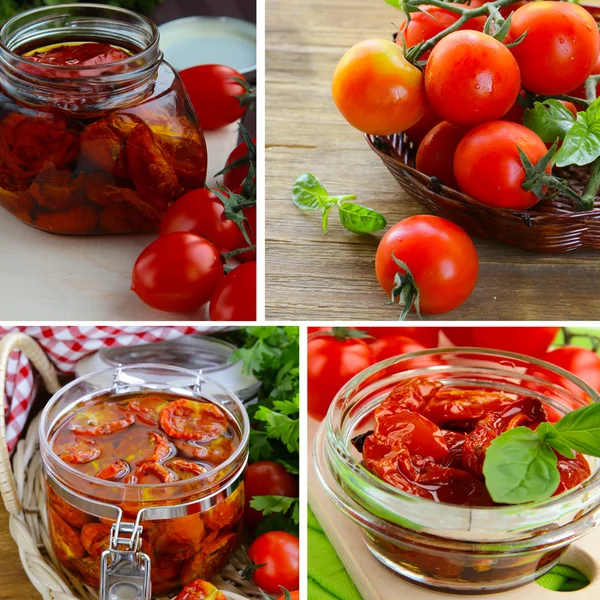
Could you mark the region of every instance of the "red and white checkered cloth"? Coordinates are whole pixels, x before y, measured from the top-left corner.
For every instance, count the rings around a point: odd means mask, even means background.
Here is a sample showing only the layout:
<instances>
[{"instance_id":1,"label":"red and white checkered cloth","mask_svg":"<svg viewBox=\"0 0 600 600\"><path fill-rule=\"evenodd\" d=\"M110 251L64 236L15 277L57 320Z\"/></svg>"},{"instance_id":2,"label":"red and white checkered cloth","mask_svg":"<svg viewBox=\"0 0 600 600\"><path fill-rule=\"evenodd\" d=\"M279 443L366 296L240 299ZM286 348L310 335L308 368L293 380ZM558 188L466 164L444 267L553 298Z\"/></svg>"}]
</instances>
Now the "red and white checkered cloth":
<instances>
[{"instance_id":1,"label":"red and white checkered cloth","mask_svg":"<svg viewBox=\"0 0 600 600\"><path fill-rule=\"evenodd\" d=\"M168 326L136 326L126 327L104 326L21 326L17 327L0 327L0 337L8 333L17 331L25 333L35 339L44 350L59 371L66 373L74 373L76 363L86 355L106 347L128 346L175 339L185 335L215 332L224 329L217 327ZM8 450L12 452L24 428L35 394L35 383L33 369L24 353L15 350L9 357L5 389L7 402L6 414Z\"/></svg>"}]
</instances>

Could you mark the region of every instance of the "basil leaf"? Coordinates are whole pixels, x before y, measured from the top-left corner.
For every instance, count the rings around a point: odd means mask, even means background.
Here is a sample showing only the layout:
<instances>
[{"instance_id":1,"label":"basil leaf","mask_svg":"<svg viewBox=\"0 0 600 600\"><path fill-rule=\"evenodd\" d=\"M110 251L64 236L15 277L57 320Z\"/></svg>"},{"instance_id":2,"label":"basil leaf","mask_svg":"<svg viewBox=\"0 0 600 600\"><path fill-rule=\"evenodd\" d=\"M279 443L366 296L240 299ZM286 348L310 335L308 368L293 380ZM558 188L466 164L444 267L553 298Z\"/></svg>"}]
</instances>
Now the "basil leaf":
<instances>
[{"instance_id":1,"label":"basil leaf","mask_svg":"<svg viewBox=\"0 0 600 600\"><path fill-rule=\"evenodd\" d=\"M563 144L557 154L555 160L556 165L560 167L573 164L581 166L592 163L600 154L600 98L592 103L585 112L578 112L577 119L565 137Z\"/></svg>"},{"instance_id":2,"label":"basil leaf","mask_svg":"<svg viewBox=\"0 0 600 600\"><path fill-rule=\"evenodd\" d=\"M313 210L325 207L329 200L329 195L326 190L317 178L312 173L304 173L295 180L292 186L292 200L297 207L303 210Z\"/></svg>"},{"instance_id":3,"label":"basil leaf","mask_svg":"<svg viewBox=\"0 0 600 600\"><path fill-rule=\"evenodd\" d=\"M570 448L589 455L600 457L600 403L595 403L568 413L558 421L554 427L555 431L562 441L570 446Z\"/></svg>"},{"instance_id":4,"label":"basil leaf","mask_svg":"<svg viewBox=\"0 0 600 600\"><path fill-rule=\"evenodd\" d=\"M360 205L347 202L340 202L338 205L340 219L345 228L354 233L371 233L385 228L387 224L385 217L377 211Z\"/></svg>"},{"instance_id":5,"label":"basil leaf","mask_svg":"<svg viewBox=\"0 0 600 600\"><path fill-rule=\"evenodd\" d=\"M543 440L555 449L559 453L567 458L575 459L575 452L571 449L570 445L563 440L552 424L542 421L536 430L538 437Z\"/></svg>"},{"instance_id":6,"label":"basil leaf","mask_svg":"<svg viewBox=\"0 0 600 600\"><path fill-rule=\"evenodd\" d=\"M557 467L557 457L548 444L537 436L536 433L525 427L517 427L502 434L493 440L486 453L483 469L487 489L495 503L516 504L545 500L551 497L558 487L560 480L560 476Z\"/></svg>"},{"instance_id":7,"label":"basil leaf","mask_svg":"<svg viewBox=\"0 0 600 600\"><path fill-rule=\"evenodd\" d=\"M558 138L562 141L575 122L575 118L571 112L560 102L554 99L548 99L542 103L536 101L533 109L525 109L523 120L524 125L536 133L544 142L552 143Z\"/></svg>"}]
</instances>

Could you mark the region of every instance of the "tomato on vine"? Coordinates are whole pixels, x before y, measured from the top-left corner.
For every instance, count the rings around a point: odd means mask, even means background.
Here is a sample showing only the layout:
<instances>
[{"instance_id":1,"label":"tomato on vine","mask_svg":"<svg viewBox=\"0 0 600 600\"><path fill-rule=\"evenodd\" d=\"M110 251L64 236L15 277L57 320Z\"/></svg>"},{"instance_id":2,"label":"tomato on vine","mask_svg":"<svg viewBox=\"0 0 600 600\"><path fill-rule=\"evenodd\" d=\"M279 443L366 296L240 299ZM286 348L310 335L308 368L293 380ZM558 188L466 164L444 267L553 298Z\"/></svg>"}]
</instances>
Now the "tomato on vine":
<instances>
[{"instance_id":1,"label":"tomato on vine","mask_svg":"<svg viewBox=\"0 0 600 600\"><path fill-rule=\"evenodd\" d=\"M252 261L238 266L228 273L216 286L210 300L209 313L211 321L255 321L257 317L256 280L256 262Z\"/></svg>"}]
</instances>

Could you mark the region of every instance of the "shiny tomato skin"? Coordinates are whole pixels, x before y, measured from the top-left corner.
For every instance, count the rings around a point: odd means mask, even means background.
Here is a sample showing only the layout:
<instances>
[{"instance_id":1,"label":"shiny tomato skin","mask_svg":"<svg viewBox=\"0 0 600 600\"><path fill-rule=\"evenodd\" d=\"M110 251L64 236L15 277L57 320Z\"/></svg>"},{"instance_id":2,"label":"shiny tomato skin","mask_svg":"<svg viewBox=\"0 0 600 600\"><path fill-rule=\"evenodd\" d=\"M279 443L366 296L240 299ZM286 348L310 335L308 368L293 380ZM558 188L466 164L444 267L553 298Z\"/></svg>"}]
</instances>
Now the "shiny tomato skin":
<instances>
[{"instance_id":1,"label":"shiny tomato skin","mask_svg":"<svg viewBox=\"0 0 600 600\"><path fill-rule=\"evenodd\" d=\"M563 346L545 353L542 357L542 359L566 370L577 376L594 389L600 392L600 356L592 350L574 346ZM576 390L576 386L564 380L563 384L571 389Z\"/></svg>"},{"instance_id":2,"label":"shiny tomato skin","mask_svg":"<svg viewBox=\"0 0 600 600\"><path fill-rule=\"evenodd\" d=\"M423 326L412 327L410 326L399 325L390 327L359 327L369 335L377 339L384 337L397 336L409 338L414 341L428 348L433 348L438 346L439 333L441 328L437 327ZM369 344L374 341L366 339Z\"/></svg>"},{"instance_id":3,"label":"shiny tomato skin","mask_svg":"<svg viewBox=\"0 0 600 600\"><path fill-rule=\"evenodd\" d=\"M153 308L169 312L185 312L195 310L208 302L224 273L220 256L214 245L203 237L188 232L178 232L165 235L152 242L140 255L136 261L133 270L131 289L139 296L141 300Z\"/></svg>"},{"instance_id":4,"label":"shiny tomato skin","mask_svg":"<svg viewBox=\"0 0 600 600\"><path fill-rule=\"evenodd\" d=\"M432 51L425 69L425 87L428 100L436 111L445 120L459 127L471 127L486 121L499 119L507 113L512 106L521 88L519 70L516 60L502 43L478 31L456 31L441 40Z\"/></svg>"},{"instance_id":5,"label":"shiny tomato skin","mask_svg":"<svg viewBox=\"0 0 600 600\"><path fill-rule=\"evenodd\" d=\"M565 94L583 84L594 68L600 51L600 36L595 20L588 11L574 3L542 1L528 3L513 13L509 32L514 40L527 31L524 41L510 49L519 64L523 87L530 92L547 95Z\"/></svg>"},{"instance_id":6,"label":"shiny tomato skin","mask_svg":"<svg viewBox=\"0 0 600 600\"><path fill-rule=\"evenodd\" d=\"M211 321L256 321L256 262L249 262L236 267L223 278L217 285L210 300L209 313Z\"/></svg>"},{"instance_id":7,"label":"shiny tomato skin","mask_svg":"<svg viewBox=\"0 0 600 600\"><path fill-rule=\"evenodd\" d=\"M434 127L425 137L419 146L416 157L416 168L430 177L436 176L445 185L452 188L458 187L454 174L454 155L458 145L466 133L464 129L443 121Z\"/></svg>"},{"instance_id":8,"label":"shiny tomato skin","mask_svg":"<svg viewBox=\"0 0 600 600\"><path fill-rule=\"evenodd\" d=\"M179 71L179 73L196 113L200 126L206 130L216 130L240 119L246 113L246 107L241 106L239 97L245 93L244 86L232 79L236 78L244 80L244 76L231 67L220 65L199 65Z\"/></svg>"},{"instance_id":9,"label":"shiny tomato skin","mask_svg":"<svg viewBox=\"0 0 600 600\"><path fill-rule=\"evenodd\" d=\"M411 48L420 42L428 40L455 23L460 18L458 14L436 6L419 5L420 12L411 13L410 22L405 21L401 26L397 38L396 43L402 47L404 42L407 48ZM420 55L420 60L426 60L430 54L430 50Z\"/></svg>"},{"instance_id":10,"label":"shiny tomato skin","mask_svg":"<svg viewBox=\"0 0 600 600\"><path fill-rule=\"evenodd\" d=\"M298 484L297 479L278 463L270 461L259 461L248 466L245 476L245 498L244 523L254 530L264 518L262 513L250 507L250 501L257 496L273 496L298 497Z\"/></svg>"},{"instance_id":11,"label":"shiny tomato skin","mask_svg":"<svg viewBox=\"0 0 600 600\"><path fill-rule=\"evenodd\" d=\"M226 188L232 190L241 185L247 176L249 171L249 165L243 165L234 168L223 175L223 183ZM246 143L242 142L233 150L227 159L225 166L227 167L241 159L247 155L248 151ZM254 144L256 144L256 139L253 139Z\"/></svg>"},{"instance_id":12,"label":"shiny tomato skin","mask_svg":"<svg viewBox=\"0 0 600 600\"><path fill-rule=\"evenodd\" d=\"M408 353L426 350L426 347L409 338L398 335L399 336L387 336L381 337L370 344L376 362Z\"/></svg>"},{"instance_id":13,"label":"shiny tomato skin","mask_svg":"<svg viewBox=\"0 0 600 600\"><path fill-rule=\"evenodd\" d=\"M560 327L502 327L471 327L470 337L463 331L460 345L508 351L523 354L537 358L542 357L553 342L559 331ZM455 344L456 337L451 337L451 327L443 330Z\"/></svg>"},{"instance_id":14,"label":"shiny tomato skin","mask_svg":"<svg viewBox=\"0 0 600 600\"><path fill-rule=\"evenodd\" d=\"M282 587L286 589L295 589L299 587L299 539L291 534L281 531L271 531L260 536L253 542L248 551L248 556L253 563L265 565L254 571L253 580L260 588L271 594L279 593Z\"/></svg>"},{"instance_id":15,"label":"shiny tomato skin","mask_svg":"<svg viewBox=\"0 0 600 600\"><path fill-rule=\"evenodd\" d=\"M405 131L406 134L414 144L419 145L430 130L443 120L435 111L430 104L427 104L423 117L414 125Z\"/></svg>"},{"instance_id":16,"label":"shiny tomato skin","mask_svg":"<svg viewBox=\"0 0 600 600\"><path fill-rule=\"evenodd\" d=\"M522 125L507 121L492 121L482 124L469 131L458 145L454 157L454 171L456 179L461 190L483 204L494 207L518 210L528 209L540 201L533 192L524 190L522 185L526 178L525 171L522 165L518 147L522 149L533 164L537 163L548 150L537 134ZM547 172L551 172L551 164L548 164Z\"/></svg>"},{"instance_id":17,"label":"shiny tomato skin","mask_svg":"<svg viewBox=\"0 0 600 600\"><path fill-rule=\"evenodd\" d=\"M377 249L375 265L377 277L383 290L389 297L395 285L394 279L396 274L403 271L394 261L392 255L407 264L420 292L420 311L424 314L440 314L448 312L462 304L469 296L475 287L478 271L478 259L475 247L468 235L457 225L440 217L429 215L420 215L407 218L396 224L386 232Z\"/></svg>"},{"instance_id":18,"label":"shiny tomato skin","mask_svg":"<svg viewBox=\"0 0 600 600\"><path fill-rule=\"evenodd\" d=\"M418 122L425 115L426 104L421 71L405 59L402 49L391 41L379 39L372 39L358 43L347 51L338 64L333 75L332 92L334 101L341 114L352 126L365 133L376 135L388 135L406 130Z\"/></svg>"},{"instance_id":19,"label":"shiny tomato skin","mask_svg":"<svg viewBox=\"0 0 600 600\"><path fill-rule=\"evenodd\" d=\"M321 420L325 417L333 399L340 389L353 377L374 363L373 351L365 341L356 338L338 339L331 335L318 335L309 339L308 346L308 412L312 417Z\"/></svg>"}]
</instances>

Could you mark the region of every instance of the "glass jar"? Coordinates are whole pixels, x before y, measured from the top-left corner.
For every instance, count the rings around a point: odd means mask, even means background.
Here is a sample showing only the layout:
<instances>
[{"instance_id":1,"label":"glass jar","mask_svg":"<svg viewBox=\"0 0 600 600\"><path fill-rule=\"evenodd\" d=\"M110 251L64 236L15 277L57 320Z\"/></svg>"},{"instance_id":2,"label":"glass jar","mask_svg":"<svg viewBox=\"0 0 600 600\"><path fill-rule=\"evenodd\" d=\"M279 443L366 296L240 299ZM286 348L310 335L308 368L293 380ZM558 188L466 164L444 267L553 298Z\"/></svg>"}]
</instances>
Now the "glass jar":
<instances>
[{"instance_id":1,"label":"glass jar","mask_svg":"<svg viewBox=\"0 0 600 600\"><path fill-rule=\"evenodd\" d=\"M483 389L539 399L556 418L599 398L597 393L573 375L553 365L522 355L478 349L460 348L425 351L405 355L382 362L362 372L342 388L334 400L315 440L313 458L318 478L324 490L336 506L362 528L367 549L382 563L407 580L433 589L458 593L489 593L517 587L533 580L554 566L570 544L595 527L600 519L600 476L598 459L588 457L592 475L577 487L544 502L479 508L440 503L403 492L381 480L365 468L350 440L372 428L372 413L395 386L414 377L425 377L459 389Z\"/></svg>"},{"instance_id":2,"label":"glass jar","mask_svg":"<svg viewBox=\"0 0 600 600\"><path fill-rule=\"evenodd\" d=\"M143 16L120 8L91 4L65 4L34 9L12 18L0 29L0 205L26 223L44 231L66 234L112 234L156 231L166 208L186 191L205 186L207 156L205 140L179 76L162 58L157 27ZM68 66L35 62L27 58L32 52L62 45L76 45L83 42L107 43L130 54L127 58L99 66Z\"/></svg>"},{"instance_id":3,"label":"glass jar","mask_svg":"<svg viewBox=\"0 0 600 600\"><path fill-rule=\"evenodd\" d=\"M148 599L154 594L171 592L197 578L210 580L225 566L238 541L244 504L243 477L248 457L249 422L246 411L237 397L200 373L172 366L140 364L96 372L77 379L55 394L44 409L39 425L41 454L47 494L47 514L52 547L58 560L75 578L100 591L100 600L133 598ZM104 480L85 473L60 458L53 449L53 436L59 427L74 410L99 398L120 401L130 395L157 394L212 402L227 414L237 445L230 456L215 467L199 475L169 483L138 484ZM94 444L108 443L100 437L92 438ZM112 373L112 385L107 386L106 373ZM123 440L130 441L126 428L121 434Z\"/></svg>"}]
</instances>

